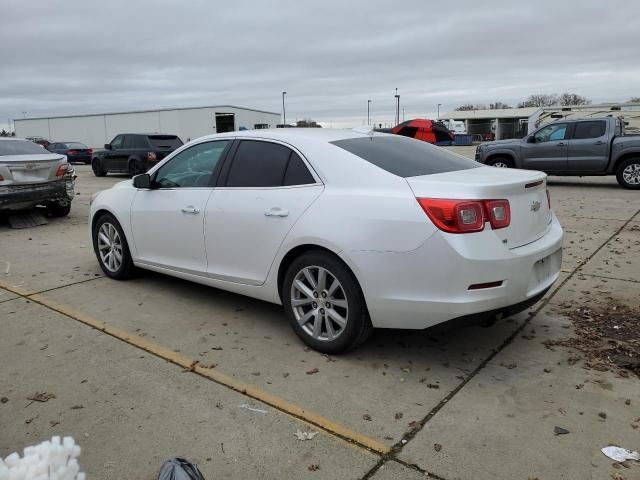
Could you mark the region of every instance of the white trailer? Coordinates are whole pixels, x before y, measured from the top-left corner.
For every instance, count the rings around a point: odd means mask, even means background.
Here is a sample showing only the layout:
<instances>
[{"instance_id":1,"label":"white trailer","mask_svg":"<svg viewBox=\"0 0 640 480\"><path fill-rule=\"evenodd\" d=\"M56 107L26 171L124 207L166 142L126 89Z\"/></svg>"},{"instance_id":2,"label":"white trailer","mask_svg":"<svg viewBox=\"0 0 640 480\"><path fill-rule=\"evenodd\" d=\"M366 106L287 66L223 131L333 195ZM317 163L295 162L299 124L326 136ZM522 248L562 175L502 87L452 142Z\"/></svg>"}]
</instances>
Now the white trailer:
<instances>
[{"instance_id":1,"label":"white trailer","mask_svg":"<svg viewBox=\"0 0 640 480\"><path fill-rule=\"evenodd\" d=\"M43 137L52 142L79 141L92 148L101 148L119 133L162 133L178 135L185 142L208 134L247 129L275 128L280 121L280 113L265 111L228 105L140 111L64 116L18 119L14 120L16 136L23 138L36 136Z\"/></svg>"}]
</instances>

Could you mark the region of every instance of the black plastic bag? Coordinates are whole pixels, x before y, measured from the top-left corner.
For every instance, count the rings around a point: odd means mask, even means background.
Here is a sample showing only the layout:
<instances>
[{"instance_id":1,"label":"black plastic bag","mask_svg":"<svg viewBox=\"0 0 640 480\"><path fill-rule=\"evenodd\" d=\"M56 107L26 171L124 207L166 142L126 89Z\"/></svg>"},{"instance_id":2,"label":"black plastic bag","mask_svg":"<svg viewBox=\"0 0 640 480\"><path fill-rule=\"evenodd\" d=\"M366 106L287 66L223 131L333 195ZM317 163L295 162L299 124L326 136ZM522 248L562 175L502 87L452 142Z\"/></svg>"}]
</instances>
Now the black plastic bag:
<instances>
[{"instance_id":1,"label":"black plastic bag","mask_svg":"<svg viewBox=\"0 0 640 480\"><path fill-rule=\"evenodd\" d=\"M163 464L160 470L158 480L205 480L196 465L183 458L176 457L168 460Z\"/></svg>"}]
</instances>

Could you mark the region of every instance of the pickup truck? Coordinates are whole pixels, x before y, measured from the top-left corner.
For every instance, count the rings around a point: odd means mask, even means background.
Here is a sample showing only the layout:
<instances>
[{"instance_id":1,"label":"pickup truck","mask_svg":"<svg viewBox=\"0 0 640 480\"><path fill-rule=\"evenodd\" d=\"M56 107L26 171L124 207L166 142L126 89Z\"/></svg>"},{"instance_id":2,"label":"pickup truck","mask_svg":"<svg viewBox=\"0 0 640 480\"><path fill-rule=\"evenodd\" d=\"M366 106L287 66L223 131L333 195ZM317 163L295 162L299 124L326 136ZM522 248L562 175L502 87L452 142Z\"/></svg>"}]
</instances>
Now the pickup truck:
<instances>
[{"instance_id":1,"label":"pickup truck","mask_svg":"<svg viewBox=\"0 0 640 480\"><path fill-rule=\"evenodd\" d=\"M491 166L507 168L518 168L543 171L550 175L583 176L615 175L619 184L627 189L640 189L640 136L624 135L624 124L618 117L605 117L573 120L563 119L544 125L531 134L521 139L502 140L482 143L476 148L475 161Z\"/></svg>"},{"instance_id":2,"label":"pickup truck","mask_svg":"<svg viewBox=\"0 0 640 480\"><path fill-rule=\"evenodd\" d=\"M133 176L143 173L169 154L184 144L177 135L157 134L119 134L109 143L104 145L104 150L98 150L93 152L91 163L94 175L98 177L105 176L108 172L126 173Z\"/></svg>"}]
</instances>

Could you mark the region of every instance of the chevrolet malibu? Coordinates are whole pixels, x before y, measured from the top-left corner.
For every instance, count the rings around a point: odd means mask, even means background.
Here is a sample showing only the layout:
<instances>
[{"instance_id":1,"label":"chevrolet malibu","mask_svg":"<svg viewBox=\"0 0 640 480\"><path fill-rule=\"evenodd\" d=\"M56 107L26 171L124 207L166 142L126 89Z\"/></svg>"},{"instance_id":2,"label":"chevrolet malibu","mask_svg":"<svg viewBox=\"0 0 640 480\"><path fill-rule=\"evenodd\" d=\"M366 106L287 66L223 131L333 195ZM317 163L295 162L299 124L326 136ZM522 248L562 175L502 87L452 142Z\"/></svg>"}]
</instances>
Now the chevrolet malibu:
<instances>
[{"instance_id":1,"label":"chevrolet malibu","mask_svg":"<svg viewBox=\"0 0 640 480\"><path fill-rule=\"evenodd\" d=\"M551 208L544 172L495 169L418 140L361 130L285 129L227 133L204 137L184 145L149 171L93 196L89 223L96 257L107 277L127 279L139 268L148 269L282 305L293 329L305 344L321 352L336 353L355 347L364 341L375 327L422 329L453 319L515 314L539 300L560 275L563 231Z\"/></svg>"}]
</instances>

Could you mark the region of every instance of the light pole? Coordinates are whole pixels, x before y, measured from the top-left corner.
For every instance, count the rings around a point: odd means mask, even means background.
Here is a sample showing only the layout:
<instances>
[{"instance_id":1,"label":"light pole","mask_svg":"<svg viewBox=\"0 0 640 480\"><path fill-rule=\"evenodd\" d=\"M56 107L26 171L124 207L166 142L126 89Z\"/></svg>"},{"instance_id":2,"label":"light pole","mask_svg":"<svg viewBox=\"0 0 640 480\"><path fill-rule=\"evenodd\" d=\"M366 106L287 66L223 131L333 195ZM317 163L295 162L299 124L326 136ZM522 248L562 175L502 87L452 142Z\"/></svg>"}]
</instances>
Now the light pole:
<instances>
[{"instance_id":1,"label":"light pole","mask_svg":"<svg viewBox=\"0 0 640 480\"><path fill-rule=\"evenodd\" d=\"M27 118L26 117L27 112L26 111L22 111L23 117L23 118Z\"/></svg>"},{"instance_id":2,"label":"light pole","mask_svg":"<svg viewBox=\"0 0 640 480\"><path fill-rule=\"evenodd\" d=\"M396 92L395 96L396 102L396 124L397 126L400 122L399 119L400 111L399 113L400 105L400 96L398 93L398 88L395 88Z\"/></svg>"},{"instance_id":3,"label":"light pole","mask_svg":"<svg viewBox=\"0 0 640 480\"><path fill-rule=\"evenodd\" d=\"M443 105L439 103L438 105L437 103L437 117L438 121L440 119L439 112L440 106Z\"/></svg>"},{"instance_id":4,"label":"light pole","mask_svg":"<svg viewBox=\"0 0 640 480\"><path fill-rule=\"evenodd\" d=\"M283 128L286 128L286 118L285 99L286 91L283 91L282 94L282 99L283 117Z\"/></svg>"},{"instance_id":5,"label":"light pole","mask_svg":"<svg viewBox=\"0 0 640 480\"><path fill-rule=\"evenodd\" d=\"M367 125L370 125L370 109L371 99L367 100Z\"/></svg>"}]
</instances>

